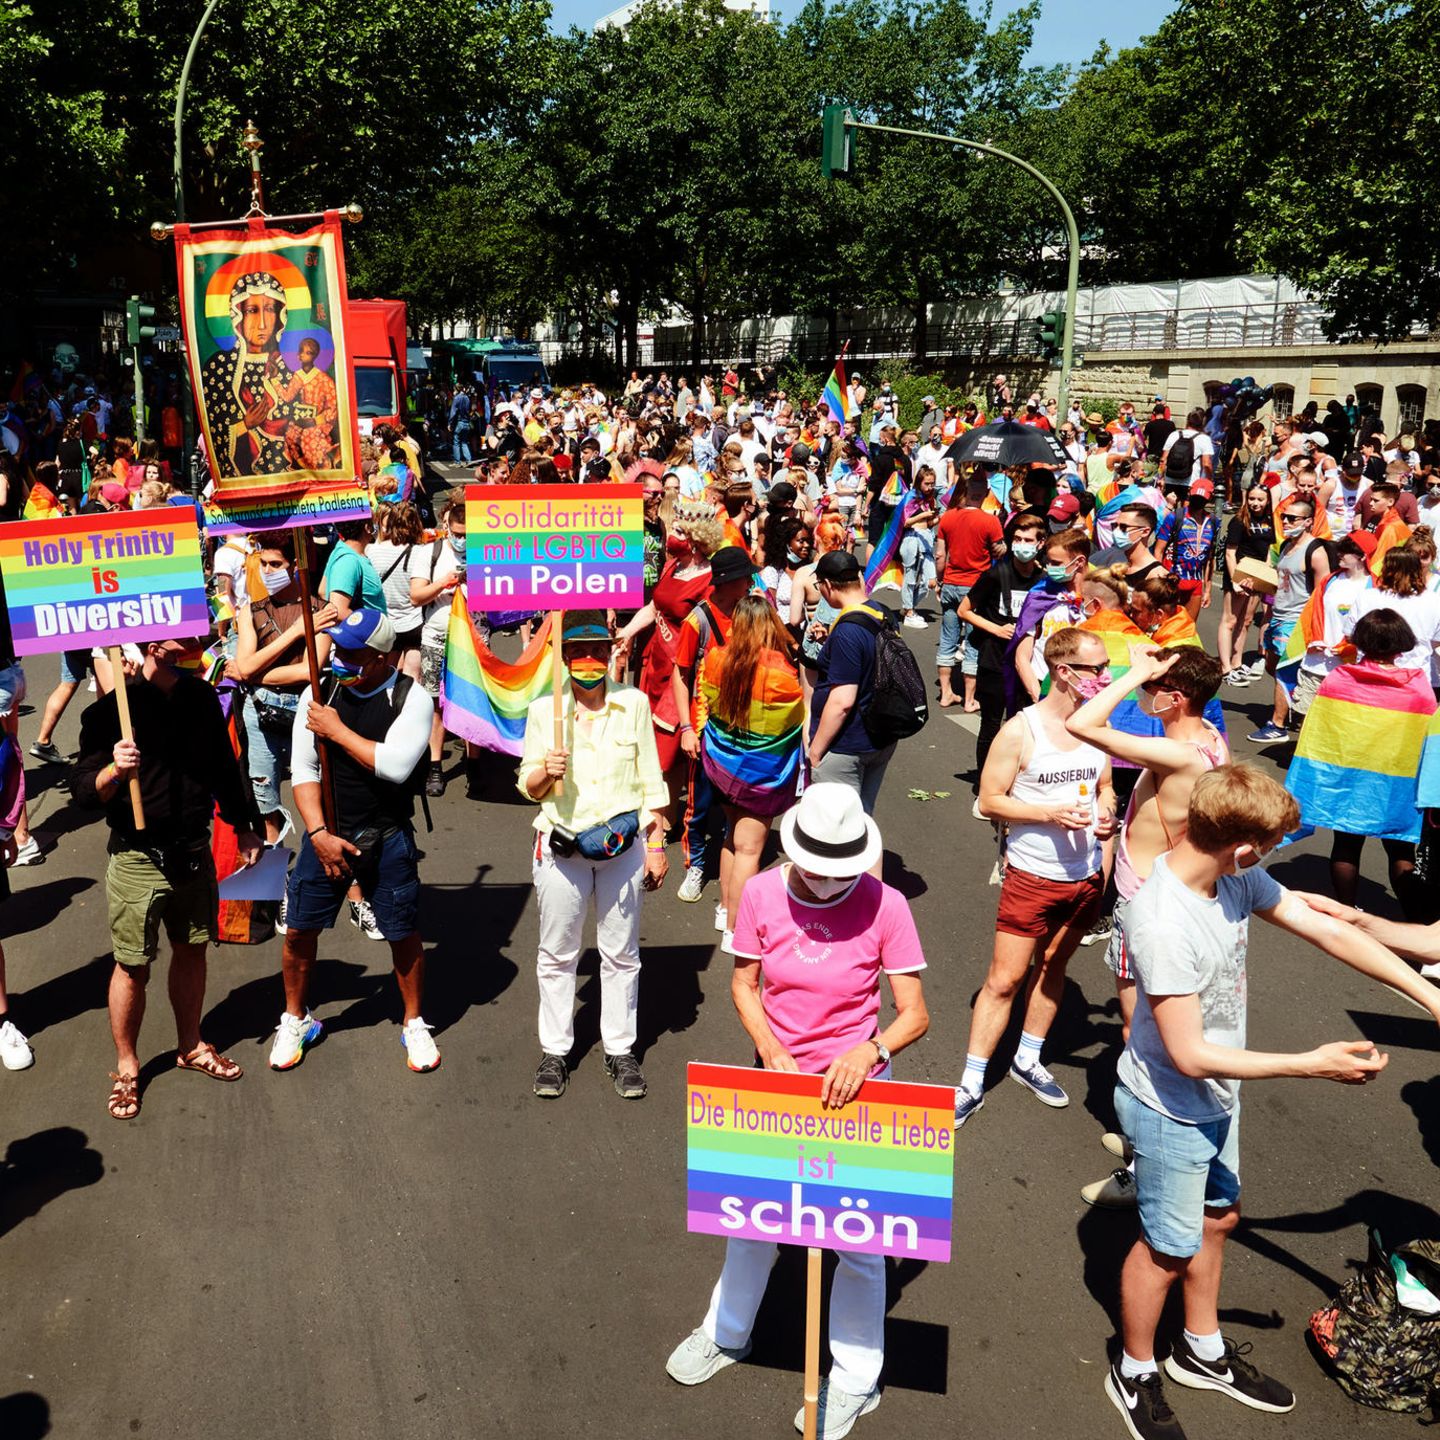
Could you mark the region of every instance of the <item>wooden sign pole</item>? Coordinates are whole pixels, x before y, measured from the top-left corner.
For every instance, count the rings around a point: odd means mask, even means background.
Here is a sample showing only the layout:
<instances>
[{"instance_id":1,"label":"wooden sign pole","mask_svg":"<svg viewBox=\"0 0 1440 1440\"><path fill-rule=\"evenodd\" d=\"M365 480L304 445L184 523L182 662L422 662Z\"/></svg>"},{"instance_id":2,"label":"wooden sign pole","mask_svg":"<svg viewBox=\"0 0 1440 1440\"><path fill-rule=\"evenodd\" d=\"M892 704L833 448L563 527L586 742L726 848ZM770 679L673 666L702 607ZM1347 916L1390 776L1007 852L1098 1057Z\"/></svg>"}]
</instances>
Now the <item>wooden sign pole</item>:
<instances>
[{"instance_id":1,"label":"wooden sign pole","mask_svg":"<svg viewBox=\"0 0 1440 1440\"><path fill-rule=\"evenodd\" d=\"M564 698L565 670L562 653L561 641L563 622L563 611L553 611L551 615L553 721L553 749L558 751L564 748ZM556 797L564 795L564 780L556 780L552 792Z\"/></svg>"},{"instance_id":2,"label":"wooden sign pole","mask_svg":"<svg viewBox=\"0 0 1440 1440\"><path fill-rule=\"evenodd\" d=\"M816 1440L818 1415L820 1329L821 1309L822 1249L809 1247L807 1251L807 1288L804 1369L804 1440Z\"/></svg>"},{"instance_id":3,"label":"wooden sign pole","mask_svg":"<svg viewBox=\"0 0 1440 1440\"><path fill-rule=\"evenodd\" d=\"M123 651L121 645L108 645L106 649L111 666L122 737L125 741L132 742L134 738L123 661ZM146 825L138 774L131 777L129 787L134 825L137 832L144 832Z\"/></svg>"},{"instance_id":4,"label":"wooden sign pole","mask_svg":"<svg viewBox=\"0 0 1440 1440\"><path fill-rule=\"evenodd\" d=\"M303 528L295 530L296 570L301 592L301 606L307 662L313 702L319 704L321 697L320 674L310 588L308 532ZM336 817L328 744L317 736L316 749L321 775L320 794L323 817L326 827L334 834Z\"/></svg>"}]
</instances>

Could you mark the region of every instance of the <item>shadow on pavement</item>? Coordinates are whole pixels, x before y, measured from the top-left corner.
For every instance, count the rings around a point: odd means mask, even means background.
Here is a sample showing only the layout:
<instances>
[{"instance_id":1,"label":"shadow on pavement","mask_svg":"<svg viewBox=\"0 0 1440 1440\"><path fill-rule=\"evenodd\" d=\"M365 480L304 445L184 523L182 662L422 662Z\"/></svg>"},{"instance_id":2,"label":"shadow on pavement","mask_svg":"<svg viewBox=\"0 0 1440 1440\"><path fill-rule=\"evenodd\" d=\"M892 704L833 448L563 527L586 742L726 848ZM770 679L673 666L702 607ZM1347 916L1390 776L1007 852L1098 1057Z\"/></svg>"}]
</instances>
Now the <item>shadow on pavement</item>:
<instances>
[{"instance_id":1,"label":"shadow on pavement","mask_svg":"<svg viewBox=\"0 0 1440 1440\"><path fill-rule=\"evenodd\" d=\"M108 954L95 958L73 970L45 981L22 993L12 993L11 1000L23 1030L32 1039L92 1010L105 1008L107 1001L107 986L113 967L112 957ZM16 955L10 957L11 975L16 971ZM20 967L23 974L23 954Z\"/></svg>"},{"instance_id":2,"label":"shadow on pavement","mask_svg":"<svg viewBox=\"0 0 1440 1440\"><path fill-rule=\"evenodd\" d=\"M87 1145L88 1136L73 1127L54 1127L11 1142L0 1165L0 1237L40 1212L47 1204L70 1190L87 1187L100 1181L104 1173L102 1156ZM5 1406L20 1397L10 1397L0 1401L0 1435L10 1440L18 1433L44 1434L45 1430L16 1431L5 1412Z\"/></svg>"},{"instance_id":3,"label":"shadow on pavement","mask_svg":"<svg viewBox=\"0 0 1440 1440\"><path fill-rule=\"evenodd\" d=\"M63 876L33 884L19 885L16 873L11 871L13 896L6 906L6 921L0 932L6 938L30 934L46 927L68 908L76 896L94 887L98 882L91 876ZM25 873L29 867L21 867L21 873Z\"/></svg>"},{"instance_id":4,"label":"shadow on pavement","mask_svg":"<svg viewBox=\"0 0 1440 1440\"><path fill-rule=\"evenodd\" d=\"M1427 1081L1412 1081L1403 1086L1400 1092L1401 1099L1412 1109L1418 1122L1420 1136L1426 1152L1433 1164L1440 1168L1440 1077L1434 1077Z\"/></svg>"},{"instance_id":5,"label":"shadow on pavement","mask_svg":"<svg viewBox=\"0 0 1440 1440\"><path fill-rule=\"evenodd\" d=\"M642 946L636 1055L642 1059L650 1047L664 1035L685 1033L697 1022L704 999L700 978L718 952L718 942L710 944ZM586 1004L576 1025L584 1024L587 1043L598 1038L598 983L590 982L586 989L593 993L594 1005Z\"/></svg>"},{"instance_id":6,"label":"shadow on pavement","mask_svg":"<svg viewBox=\"0 0 1440 1440\"><path fill-rule=\"evenodd\" d=\"M531 884L486 884L492 866L481 864L472 883L448 885L421 885L421 930L426 939L425 1016L439 1034L458 1022L472 1006L492 1005L514 982L519 968L505 953L533 892ZM399 994L395 995L395 1011L399 1015Z\"/></svg>"},{"instance_id":7,"label":"shadow on pavement","mask_svg":"<svg viewBox=\"0 0 1440 1440\"><path fill-rule=\"evenodd\" d=\"M8 1440L39 1440L51 1432L49 1403L43 1397L33 1392L17 1392L0 1398L0 1434Z\"/></svg>"},{"instance_id":8,"label":"shadow on pavement","mask_svg":"<svg viewBox=\"0 0 1440 1440\"><path fill-rule=\"evenodd\" d=\"M1440 1034L1434 1020L1418 1009L1412 1014L1398 1015L1352 1009L1347 1012L1365 1039L1372 1040L1380 1049L1400 1048L1418 1050L1440 1051Z\"/></svg>"},{"instance_id":9,"label":"shadow on pavement","mask_svg":"<svg viewBox=\"0 0 1440 1440\"><path fill-rule=\"evenodd\" d=\"M884 882L896 889L908 900L913 900L927 893L928 887L924 879L916 872L908 868L903 858L897 852L886 850L883 855L882 872Z\"/></svg>"}]
</instances>

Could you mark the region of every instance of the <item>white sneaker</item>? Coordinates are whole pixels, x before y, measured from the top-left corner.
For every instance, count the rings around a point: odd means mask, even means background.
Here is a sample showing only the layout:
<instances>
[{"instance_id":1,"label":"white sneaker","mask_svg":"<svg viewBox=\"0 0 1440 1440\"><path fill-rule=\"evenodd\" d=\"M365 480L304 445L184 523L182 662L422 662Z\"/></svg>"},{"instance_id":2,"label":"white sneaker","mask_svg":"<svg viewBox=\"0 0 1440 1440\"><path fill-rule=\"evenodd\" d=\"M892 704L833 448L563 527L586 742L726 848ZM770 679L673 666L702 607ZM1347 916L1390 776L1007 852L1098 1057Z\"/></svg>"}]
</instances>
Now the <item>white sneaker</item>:
<instances>
[{"instance_id":1,"label":"white sneaker","mask_svg":"<svg viewBox=\"0 0 1440 1440\"><path fill-rule=\"evenodd\" d=\"M1253 678L1257 678L1266 674L1266 663L1263 655L1247 667L1241 667Z\"/></svg>"},{"instance_id":2,"label":"white sneaker","mask_svg":"<svg viewBox=\"0 0 1440 1440\"><path fill-rule=\"evenodd\" d=\"M277 934L283 936L287 933L288 925L288 884L286 890L282 892L279 902L275 928Z\"/></svg>"},{"instance_id":3,"label":"white sneaker","mask_svg":"<svg viewBox=\"0 0 1440 1440\"><path fill-rule=\"evenodd\" d=\"M1419 973L1422 978L1433 981L1440 981L1440 963L1434 963L1421 966Z\"/></svg>"},{"instance_id":4,"label":"white sneaker","mask_svg":"<svg viewBox=\"0 0 1440 1440\"><path fill-rule=\"evenodd\" d=\"M692 903L699 901L703 892L704 878L703 867L691 865L686 871L685 876L677 892L677 898L683 902Z\"/></svg>"},{"instance_id":5,"label":"white sneaker","mask_svg":"<svg viewBox=\"0 0 1440 1440\"><path fill-rule=\"evenodd\" d=\"M721 1370L742 1360L750 1353L750 1344L734 1348L721 1347L709 1340L702 1329L697 1329L672 1352L666 1364L667 1374L679 1383L689 1386L702 1384Z\"/></svg>"},{"instance_id":6,"label":"white sneaker","mask_svg":"<svg viewBox=\"0 0 1440 1440\"><path fill-rule=\"evenodd\" d=\"M873 1411L879 1405L881 1397L877 1388L864 1395L854 1395L831 1386L827 1377L821 1380L818 1396L817 1419L817 1440L841 1440L849 1434L858 1418ZM805 1409L803 1404L795 1417L795 1429L804 1433Z\"/></svg>"},{"instance_id":7,"label":"white sneaker","mask_svg":"<svg viewBox=\"0 0 1440 1440\"><path fill-rule=\"evenodd\" d=\"M273 1070L282 1071L293 1068L301 1062L305 1049L318 1039L323 1029L321 1023L307 1010L303 1017L292 1016L288 1012L283 1014L277 1028L268 1063Z\"/></svg>"},{"instance_id":8,"label":"white sneaker","mask_svg":"<svg viewBox=\"0 0 1440 1440\"><path fill-rule=\"evenodd\" d=\"M351 923L361 930L368 939L379 941L384 938L370 902L363 898L358 901L349 901L349 907Z\"/></svg>"},{"instance_id":9,"label":"white sneaker","mask_svg":"<svg viewBox=\"0 0 1440 1440\"><path fill-rule=\"evenodd\" d=\"M417 1073L427 1073L438 1068L441 1062L441 1057L430 1033L432 1029L422 1018L418 1017L404 1025L401 1036L402 1044L407 1049L407 1065L410 1070Z\"/></svg>"},{"instance_id":10,"label":"white sneaker","mask_svg":"<svg viewBox=\"0 0 1440 1440\"><path fill-rule=\"evenodd\" d=\"M722 953L734 956L735 953L733 949L734 937L734 932L728 928L723 931L720 946Z\"/></svg>"},{"instance_id":11,"label":"white sneaker","mask_svg":"<svg viewBox=\"0 0 1440 1440\"><path fill-rule=\"evenodd\" d=\"M44 857L39 844L33 833L23 845L17 847L16 855L11 865L15 867L33 865L43 863Z\"/></svg>"},{"instance_id":12,"label":"white sneaker","mask_svg":"<svg viewBox=\"0 0 1440 1440\"><path fill-rule=\"evenodd\" d=\"M34 1064L34 1054L26 1038L13 1023L7 1019L0 1022L0 1061L7 1070L16 1071L28 1068Z\"/></svg>"},{"instance_id":13,"label":"white sneaker","mask_svg":"<svg viewBox=\"0 0 1440 1440\"><path fill-rule=\"evenodd\" d=\"M723 901L717 901L714 916L714 926L715 930L722 933L726 930L728 922L727 910Z\"/></svg>"},{"instance_id":14,"label":"white sneaker","mask_svg":"<svg viewBox=\"0 0 1440 1440\"><path fill-rule=\"evenodd\" d=\"M903 624L905 627L918 629L927 627L925 619L918 614L912 614L904 617Z\"/></svg>"}]
</instances>

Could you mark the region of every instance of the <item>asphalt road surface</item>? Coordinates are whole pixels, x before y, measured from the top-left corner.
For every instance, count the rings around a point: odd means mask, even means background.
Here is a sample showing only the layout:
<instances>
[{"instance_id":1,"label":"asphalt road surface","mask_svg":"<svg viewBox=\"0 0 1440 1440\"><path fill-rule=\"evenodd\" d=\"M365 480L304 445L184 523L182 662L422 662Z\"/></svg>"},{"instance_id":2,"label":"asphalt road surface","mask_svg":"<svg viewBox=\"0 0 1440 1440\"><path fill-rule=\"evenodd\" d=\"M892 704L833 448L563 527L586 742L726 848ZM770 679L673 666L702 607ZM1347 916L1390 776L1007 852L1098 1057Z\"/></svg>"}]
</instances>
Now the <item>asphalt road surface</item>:
<instances>
[{"instance_id":1,"label":"asphalt road surface","mask_svg":"<svg viewBox=\"0 0 1440 1440\"><path fill-rule=\"evenodd\" d=\"M712 922L713 885L697 906L676 902L677 875L644 905L640 1033L650 1098L622 1103L602 1074L593 950L584 961L578 1050L570 1092L554 1104L534 1100L536 915L529 878L529 806L518 802L502 762L483 802L453 783L422 842L428 1001L444 1066L426 1077L405 1069L387 950L344 924L323 939L313 999L328 1034L295 1072L272 1074L264 1061L281 1005L277 943L212 951L205 1034L247 1067L239 1085L175 1072L163 976L151 983L142 1115L130 1124L109 1119L103 828L69 803L60 768L30 764L34 824L48 852L45 865L16 871L3 925L15 1017L34 1039L36 1067L0 1076L5 1119L0 1174L0 1437L312 1437L318 1440L574 1436L708 1440L788 1435L801 1398L802 1252L784 1251L761 1313L751 1360L690 1391L665 1377L665 1356L702 1318L724 1246L685 1232L684 1065L689 1060L749 1063ZM1134 1216L1087 1210L1077 1192L1113 1163L1103 1150L1120 1030L1111 979L1096 947L1079 951L1046 1057L1073 1103L1052 1111L1005 1079L1002 1048L988 1104L957 1139L954 1262L891 1266L884 1402L855 1435L1097 1438L1123 1434L1101 1385L1116 1326L1118 1264L1137 1231ZM1304 1343L1307 1320L1364 1257L1367 1223L1396 1241L1439 1233L1440 1091L1436 1029L1417 1009L1259 921L1251 945L1250 1036L1257 1048L1298 1051L1330 1039L1370 1037L1392 1055L1388 1071L1368 1088L1280 1080L1247 1085L1242 1162L1246 1218L1227 1254L1223 1325L1300 1396L1290 1416L1259 1415L1211 1393L1172 1394L1190 1438L1399 1434L1400 1421L1351 1405L1320 1371ZM932 1033L897 1062L896 1078L954 1084L962 1067L970 1004L988 960L996 902L991 827L970 817L971 731L939 711L893 763L877 813L887 844L887 878L909 895L927 953ZM1280 880L1323 889L1327 874L1314 840L1271 866ZM1268 706L1261 687L1227 694L1232 735L1244 736ZM1386 909L1379 845L1370 845L1360 903ZM32 703L40 704L57 671L49 657L28 665ZM928 666L937 632L906 632ZM73 749L81 695L57 739ZM925 803L906 796L911 786L952 793Z\"/></svg>"}]
</instances>

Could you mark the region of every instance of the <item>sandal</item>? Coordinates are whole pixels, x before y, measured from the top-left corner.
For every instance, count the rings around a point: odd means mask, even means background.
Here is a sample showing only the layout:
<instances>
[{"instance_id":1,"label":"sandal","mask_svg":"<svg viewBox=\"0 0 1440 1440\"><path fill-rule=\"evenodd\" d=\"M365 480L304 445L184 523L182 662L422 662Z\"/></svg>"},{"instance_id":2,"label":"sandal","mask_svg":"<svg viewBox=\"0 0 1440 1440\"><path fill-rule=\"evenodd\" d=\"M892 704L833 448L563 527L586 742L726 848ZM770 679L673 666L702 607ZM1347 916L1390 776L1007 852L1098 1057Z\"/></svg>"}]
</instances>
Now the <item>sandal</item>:
<instances>
[{"instance_id":1,"label":"sandal","mask_svg":"<svg viewBox=\"0 0 1440 1440\"><path fill-rule=\"evenodd\" d=\"M107 1104L108 1114L118 1120L131 1120L138 1116L140 1105L138 1085L138 1076L119 1074L111 1071L112 1087Z\"/></svg>"},{"instance_id":2,"label":"sandal","mask_svg":"<svg viewBox=\"0 0 1440 1440\"><path fill-rule=\"evenodd\" d=\"M212 1045L203 1042L187 1055L176 1054L176 1068L195 1071L221 1081L230 1082L240 1079L244 1072L236 1062L219 1054Z\"/></svg>"}]
</instances>

